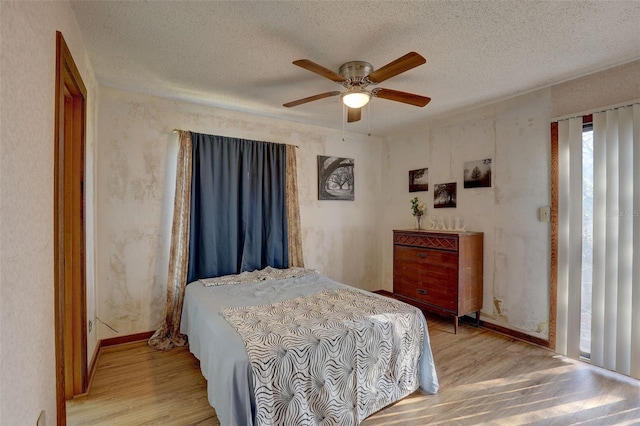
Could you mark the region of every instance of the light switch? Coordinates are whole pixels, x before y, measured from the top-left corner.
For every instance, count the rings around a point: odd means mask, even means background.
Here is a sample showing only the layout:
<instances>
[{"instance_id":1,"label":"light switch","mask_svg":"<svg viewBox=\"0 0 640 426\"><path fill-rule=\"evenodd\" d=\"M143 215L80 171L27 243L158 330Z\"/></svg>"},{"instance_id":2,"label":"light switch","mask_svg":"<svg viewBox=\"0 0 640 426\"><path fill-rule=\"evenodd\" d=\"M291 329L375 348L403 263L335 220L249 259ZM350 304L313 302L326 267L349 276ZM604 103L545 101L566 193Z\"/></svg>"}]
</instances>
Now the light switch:
<instances>
[{"instance_id":1,"label":"light switch","mask_svg":"<svg viewBox=\"0 0 640 426\"><path fill-rule=\"evenodd\" d=\"M550 206L544 206L539 208L538 213L539 221L542 222L550 222L550 218L551 214Z\"/></svg>"}]
</instances>

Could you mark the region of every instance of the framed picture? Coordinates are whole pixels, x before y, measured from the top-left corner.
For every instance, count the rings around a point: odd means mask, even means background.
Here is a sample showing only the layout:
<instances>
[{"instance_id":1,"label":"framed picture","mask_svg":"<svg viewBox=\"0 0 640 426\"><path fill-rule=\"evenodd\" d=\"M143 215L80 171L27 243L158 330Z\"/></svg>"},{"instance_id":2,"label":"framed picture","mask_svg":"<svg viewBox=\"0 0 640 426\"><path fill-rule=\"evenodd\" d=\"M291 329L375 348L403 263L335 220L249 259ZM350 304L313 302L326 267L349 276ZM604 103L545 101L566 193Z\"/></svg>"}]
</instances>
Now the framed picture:
<instances>
[{"instance_id":1,"label":"framed picture","mask_svg":"<svg viewBox=\"0 0 640 426\"><path fill-rule=\"evenodd\" d=\"M492 159L485 159L483 160L473 161L464 163L464 188L491 187L492 166Z\"/></svg>"},{"instance_id":2,"label":"framed picture","mask_svg":"<svg viewBox=\"0 0 640 426\"><path fill-rule=\"evenodd\" d=\"M422 169L410 170L409 173L409 192L428 191L428 168L420 168Z\"/></svg>"},{"instance_id":3,"label":"framed picture","mask_svg":"<svg viewBox=\"0 0 640 426\"><path fill-rule=\"evenodd\" d=\"M457 205L457 183L453 182L454 183L434 184L434 208L455 208Z\"/></svg>"},{"instance_id":4,"label":"framed picture","mask_svg":"<svg viewBox=\"0 0 640 426\"><path fill-rule=\"evenodd\" d=\"M318 168L318 200L341 200L354 201L354 159L328 156L317 156Z\"/></svg>"}]
</instances>

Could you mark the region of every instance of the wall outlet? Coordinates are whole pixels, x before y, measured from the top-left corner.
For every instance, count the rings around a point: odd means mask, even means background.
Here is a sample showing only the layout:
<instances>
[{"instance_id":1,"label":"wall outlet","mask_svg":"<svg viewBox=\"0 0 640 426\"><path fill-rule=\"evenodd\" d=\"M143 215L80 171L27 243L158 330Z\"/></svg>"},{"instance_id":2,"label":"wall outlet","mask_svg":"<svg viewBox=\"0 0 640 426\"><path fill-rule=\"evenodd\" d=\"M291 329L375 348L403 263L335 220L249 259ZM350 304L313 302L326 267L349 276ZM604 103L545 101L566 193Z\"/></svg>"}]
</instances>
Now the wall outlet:
<instances>
[{"instance_id":1,"label":"wall outlet","mask_svg":"<svg viewBox=\"0 0 640 426\"><path fill-rule=\"evenodd\" d=\"M42 410L37 420L36 426L46 426L46 414L45 410Z\"/></svg>"},{"instance_id":2,"label":"wall outlet","mask_svg":"<svg viewBox=\"0 0 640 426\"><path fill-rule=\"evenodd\" d=\"M94 323L90 320L89 319L88 326L88 332L91 333L93 324Z\"/></svg>"}]
</instances>

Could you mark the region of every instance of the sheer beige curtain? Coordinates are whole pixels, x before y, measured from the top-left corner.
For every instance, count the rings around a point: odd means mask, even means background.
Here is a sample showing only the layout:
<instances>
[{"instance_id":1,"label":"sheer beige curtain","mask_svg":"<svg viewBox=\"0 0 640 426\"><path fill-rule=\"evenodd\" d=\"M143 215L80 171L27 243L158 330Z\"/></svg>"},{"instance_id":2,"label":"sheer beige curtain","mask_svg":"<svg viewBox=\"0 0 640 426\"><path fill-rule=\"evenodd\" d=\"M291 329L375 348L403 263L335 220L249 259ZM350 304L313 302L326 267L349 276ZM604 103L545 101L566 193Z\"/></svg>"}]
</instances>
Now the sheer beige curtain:
<instances>
[{"instance_id":1,"label":"sheer beige curtain","mask_svg":"<svg viewBox=\"0 0 640 426\"><path fill-rule=\"evenodd\" d=\"M192 168L192 150L191 135L189 131L179 131L179 145L173 218L165 314L163 322L148 342L151 347L160 350L167 350L176 346L183 346L187 344L187 339L180 331L180 325L188 268L189 223L190 215ZM286 145L286 200L288 236L289 266L304 266L301 237L297 182L296 146Z\"/></svg>"},{"instance_id":2,"label":"sheer beige curtain","mask_svg":"<svg viewBox=\"0 0 640 426\"><path fill-rule=\"evenodd\" d=\"M179 131L179 144L174 205L167 289L167 297L164 321L148 342L151 347L161 350L167 350L175 346L184 346L187 342L186 336L180 334L180 324L188 266L188 248L191 194L192 152L190 131Z\"/></svg>"},{"instance_id":3,"label":"sheer beige curtain","mask_svg":"<svg viewBox=\"0 0 640 426\"><path fill-rule=\"evenodd\" d=\"M289 267L293 266L304 267L302 248L299 209L297 182L296 147L292 145L287 145L286 150L286 202L288 230L288 239Z\"/></svg>"}]
</instances>

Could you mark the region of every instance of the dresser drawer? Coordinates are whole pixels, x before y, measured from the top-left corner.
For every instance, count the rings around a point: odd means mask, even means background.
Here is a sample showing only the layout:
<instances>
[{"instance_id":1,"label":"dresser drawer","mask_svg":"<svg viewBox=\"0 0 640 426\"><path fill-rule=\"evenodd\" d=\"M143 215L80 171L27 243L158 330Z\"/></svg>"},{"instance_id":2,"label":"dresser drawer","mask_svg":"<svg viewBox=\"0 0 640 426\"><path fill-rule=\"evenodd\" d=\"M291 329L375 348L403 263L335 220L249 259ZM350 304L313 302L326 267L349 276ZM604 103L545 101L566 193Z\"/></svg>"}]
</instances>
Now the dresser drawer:
<instances>
[{"instance_id":1,"label":"dresser drawer","mask_svg":"<svg viewBox=\"0 0 640 426\"><path fill-rule=\"evenodd\" d=\"M456 313L457 305L457 287L436 286L431 284L424 285L423 283L399 279L395 284L394 289L394 293L431 304Z\"/></svg>"},{"instance_id":2,"label":"dresser drawer","mask_svg":"<svg viewBox=\"0 0 640 426\"><path fill-rule=\"evenodd\" d=\"M394 261L402 263L407 267L419 269L435 265L438 269L442 268L449 269L457 269L458 257L457 253L423 248L402 246L394 246Z\"/></svg>"},{"instance_id":3,"label":"dresser drawer","mask_svg":"<svg viewBox=\"0 0 640 426\"><path fill-rule=\"evenodd\" d=\"M427 265L423 267L415 267L415 263L401 262L394 262L394 274L393 272L394 283L399 282L405 282L424 287L440 287L442 292L446 291L450 293L457 294L458 283L457 276L457 266L446 268L438 268L437 265Z\"/></svg>"},{"instance_id":4,"label":"dresser drawer","mask_svg":"<svg viewBox=\"0 0 640 426\"><path fill-rule=\"evenodd\" d=\"M394 279L406 280L424 286L429 285L434 286L443 287L443 290L457 287L458 264L457 257L455 253L437 251L427 249L396 246L394 258Z\"/></svg>"},{"instance_id":5,"label":"dresser drawer","mask_svg":"<svg viewBox=\"0 0 640 426\"><path fill-rule=\"evenodd\" d=\"M414 247L432 248L433 249L451 251L457 252L459 250L458 235L431 234L420 232L396 232L394 235L394 245L400 245Z\"/></svg>"}]
</instances>

